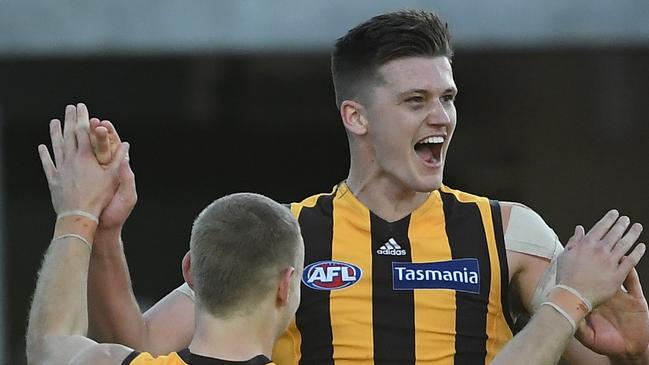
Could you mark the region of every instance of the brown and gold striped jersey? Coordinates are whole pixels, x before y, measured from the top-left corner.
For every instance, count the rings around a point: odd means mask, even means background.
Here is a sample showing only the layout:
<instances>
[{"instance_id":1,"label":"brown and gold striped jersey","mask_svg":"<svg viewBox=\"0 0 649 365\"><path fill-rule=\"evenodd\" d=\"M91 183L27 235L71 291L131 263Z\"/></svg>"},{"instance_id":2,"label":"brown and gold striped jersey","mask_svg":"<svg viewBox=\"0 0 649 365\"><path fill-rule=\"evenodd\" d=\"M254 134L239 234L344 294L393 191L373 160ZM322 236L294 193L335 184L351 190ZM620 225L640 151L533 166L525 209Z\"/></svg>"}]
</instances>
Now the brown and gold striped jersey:
<instances>
[{"instance_id":1,"label":"brown and gold striped jersey","mask_svg":"<svg viewBox=\"0 0 649 365\"><path fill-rule=\"evenodd\" d=\"M300 224L305 244L305 266L302 289L302 300L294 321L274 349L273 360L278 364L405 364L470 365L488 364L512 336L512 323L507 305L508 273L500 211L498 202L444 187L431 193L425 203L400 221L388 222L373 214L341 182L331 193L312 196L299 203L291 204L291 209Z\"/></svg>"}]
</instances>

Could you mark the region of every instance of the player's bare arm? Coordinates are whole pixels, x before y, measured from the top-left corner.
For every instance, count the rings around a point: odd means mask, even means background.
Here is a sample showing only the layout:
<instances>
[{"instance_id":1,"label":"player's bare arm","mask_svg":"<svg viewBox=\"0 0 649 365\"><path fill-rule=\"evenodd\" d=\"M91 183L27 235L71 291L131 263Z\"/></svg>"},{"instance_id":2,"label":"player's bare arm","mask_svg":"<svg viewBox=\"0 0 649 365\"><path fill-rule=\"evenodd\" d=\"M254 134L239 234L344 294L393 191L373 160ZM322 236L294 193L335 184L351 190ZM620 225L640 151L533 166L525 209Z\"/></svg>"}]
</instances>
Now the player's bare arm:
<instances>
[{"instance_id":1,"label":"player's bare arm","mask_svg":"<svg viewBox=\"0 0 649 365\"><path fill-rule=\"evenodd\" d=\"M128 171L124 162L128 145L119 144L112 163L102 166L96 161L88 133L89 129L88 111L83 103L76 106L66 107L65 127L62 133L59 120L53 120L50 125L54 162L44 144L39 147L39 153L51 194L53 206L57 216L53 238L47 251L38 279L30 314L27 335L27 360L31 364L119 364L131 350L121 345L99 345L85 336L87 327L87 304L85 290L87 283L87 272L98 216L114 194L120 181L125 179Z\"/></svg>"},{"instance_id":2,"label":"player's bare arm","mask_svg":"<svg viewBox=\"0 0 649 365\"><path fill-rule=\"evenodd\" d=\"M95 237L94 247L91 258L88 280L89 322L89 335L100 342L113 342L125 344L139 350L145 350L155 355L168 353L188 346L194 330L194 302L179 291L172 291L143 315L133 292L121 237L122 228L135 205L137 200L135 182L134 178L121 184L113 198L101 214ZM91 135L97 159L101 164L109 163L115 154L115 149L121 142L118 132L110 121L94 118L90 120Z\"/></svg>"},{"instance_id":3,"label":"player's bare arm","mask_svg":"<svg viewBox=\"0 0 649 365\"><path fill-rule=\"evenodd\" d=\"M574 340L568 347L565 356L572 364L613 364L638 363L643 364L647 355L646 348L648 342L647 335L649 327L645 300L638 281L637 286L640 290L626 291L620 290L609 300L604 303L589 316L589 320L580 326L577 335L581 342ZM551 256L508 251L508 259L512 292L510 297L521 304L519 308L531 314L537 309L543 294L552 288L552 283L546 282L555 278L551 271L556 269L556 265L550 265ZM512 203L500 203L503 207L503 227L507 230L508 214L511 210ZM632 225L630 231L641 230L640 225ZM630 224L626 216L622 220L629 228ZM596 330L592 328L595 324ZM585 346L593 350L588 350Z\"/></svg>"},{"instance_id":4,"label":"player's bare arm","mask_svg":"<svg viewBox=\"0 0 649 365\"><path fill-rule=\"evenodd\" d=\"M579 225L575 230L575 234L568 242L567 248L558 258L557 284L561 286L554 287L528 325L498 354L493 364L525 363L530 365L547 364L556 364L576 330L578 324L583 321L588 313L588 308L596 307L611 298L625 280L630 287L637 283L630 283L630 278L636 277L634 267L645 252L645 244L639 244L624 261L624 254L629 250L639 237L641 230L639 225L625 233L629 224L627 217L620 217L614 210L606 214L586 235ZM579 303L583 309L574 310L568 303Z\"/></svg>"}]
</instances>

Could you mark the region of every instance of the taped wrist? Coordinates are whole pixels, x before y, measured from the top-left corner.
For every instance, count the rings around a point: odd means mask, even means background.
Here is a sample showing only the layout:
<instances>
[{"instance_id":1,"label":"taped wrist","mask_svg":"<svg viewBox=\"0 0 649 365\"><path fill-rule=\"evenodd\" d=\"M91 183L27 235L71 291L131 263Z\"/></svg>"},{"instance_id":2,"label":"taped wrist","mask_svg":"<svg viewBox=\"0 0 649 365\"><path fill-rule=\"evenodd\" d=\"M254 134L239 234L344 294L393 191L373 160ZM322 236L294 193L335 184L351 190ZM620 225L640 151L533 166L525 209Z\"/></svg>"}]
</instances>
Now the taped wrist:
<instances>
[{"instance_id":1,"label":"taped wrist","mask_svg":"<svg viewBox=\"0 0 649 365\"><path fill-rule=\"evenodd\" d=\"M564 317L568 321L572 328L572 333L575 333L578 325L592 310L592 305L588 299L587 299L575 289L565 285L557 285L549 294L547 301L540 304L542 305L546 305L551 307Z\"/></svg>"},{"instance_id":2,"label":"taped wrist","mask_svg":"<svg viewBox=\"0 0 649 365\"><path fill-rule=\"evenodd\" d=\"M65 238L75 238L85 243L91 248L94 237L97 227L97 222L92 218L84 215L72 214L67 215L58 215L56 223L52 242Z\"/></svg>"}]
</instances>

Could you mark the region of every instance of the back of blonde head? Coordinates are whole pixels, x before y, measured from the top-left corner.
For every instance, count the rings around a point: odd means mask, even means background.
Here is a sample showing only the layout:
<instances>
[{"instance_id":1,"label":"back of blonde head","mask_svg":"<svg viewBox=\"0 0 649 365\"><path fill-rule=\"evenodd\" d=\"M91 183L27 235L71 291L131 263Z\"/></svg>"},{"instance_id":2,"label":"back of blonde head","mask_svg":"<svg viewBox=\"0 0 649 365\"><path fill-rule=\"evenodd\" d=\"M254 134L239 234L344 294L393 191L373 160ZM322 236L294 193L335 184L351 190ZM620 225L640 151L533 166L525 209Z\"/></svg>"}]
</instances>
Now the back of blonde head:
<instances>
[{"instance_id":1,"label":"back of blonde head","mask_svg":"<svg viewBox=\"0 0 649 365\"><path fill-rule=\"evenodd\" d=\"M282 271L289 267L295 267L300 251L298 247L301 243L300 228L288 208L262 195L250 193L239 193L223 197L213 202L200 213L193 225L190 242L191 262L191 273L198 306L217 317L228 317L234 314L248 311L263 297L270 295Z\"/></svg>"}]
</instances>

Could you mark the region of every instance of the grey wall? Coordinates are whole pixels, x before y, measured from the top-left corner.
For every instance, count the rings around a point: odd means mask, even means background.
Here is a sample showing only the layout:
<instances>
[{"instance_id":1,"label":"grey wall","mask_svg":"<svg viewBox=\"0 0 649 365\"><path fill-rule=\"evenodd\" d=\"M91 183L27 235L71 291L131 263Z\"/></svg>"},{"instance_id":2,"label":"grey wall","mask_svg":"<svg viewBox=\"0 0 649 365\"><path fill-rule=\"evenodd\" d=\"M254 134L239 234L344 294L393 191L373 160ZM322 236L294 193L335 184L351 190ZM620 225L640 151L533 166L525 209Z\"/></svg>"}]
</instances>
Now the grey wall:
<instances>
[{"instance_id":1,"label":"grey wall","mask_svg":"<svg viewBox=\"0 0 649 365\"><path fill-rule=\"evenodd\" d=\"M454 0L383 0L361 1L337 0L230 0L212 1L142 0L86 1L0 0L0 57L108 54L136 55L229 52L327 52L333 41L354 25L378 13L402 8L424 8L438 11L451 25L457 46L465 48L608 45L615 44L649 44L649 2L641 0L565 0L561 1L525 0L458 1Z\"/></svg>"}]
</instances>

